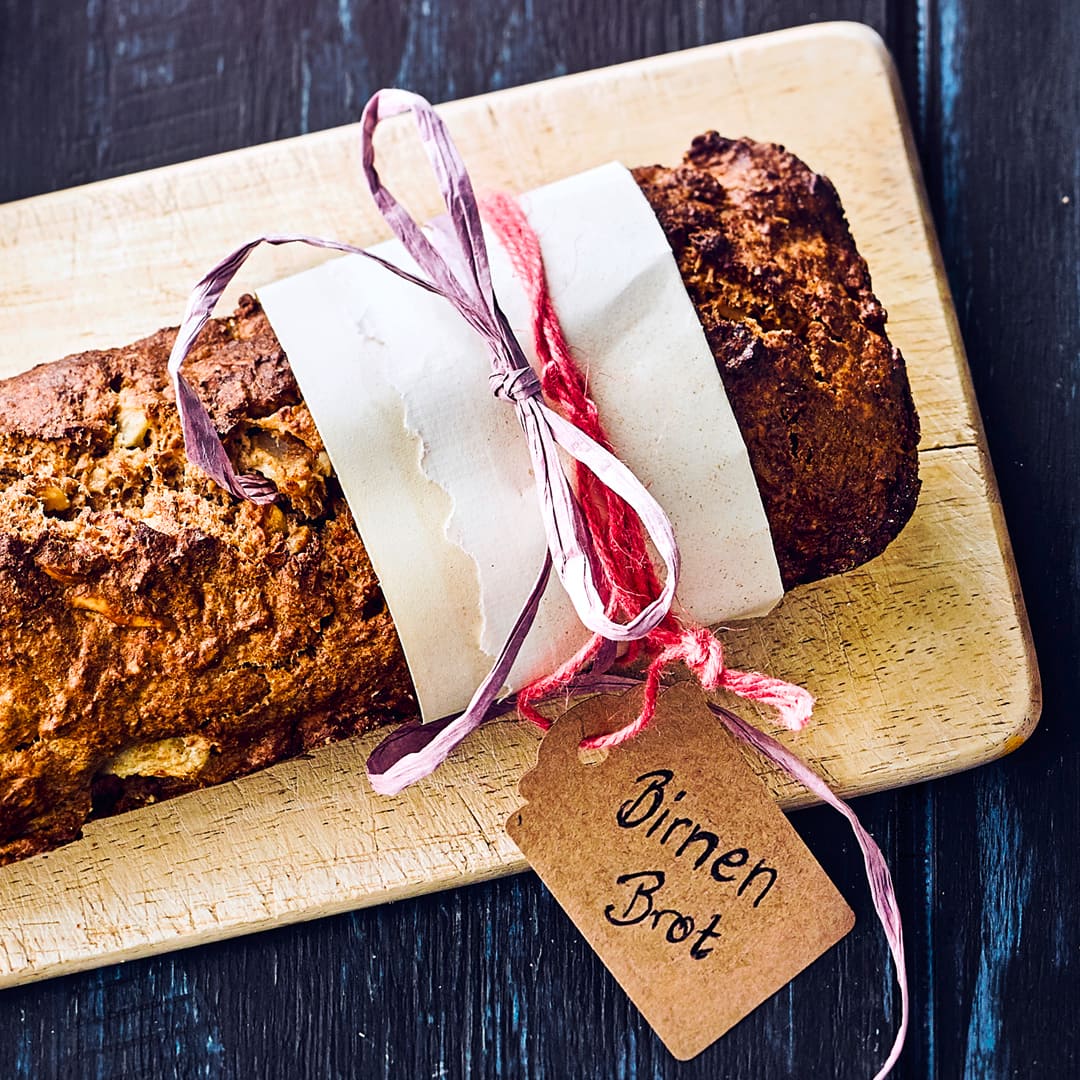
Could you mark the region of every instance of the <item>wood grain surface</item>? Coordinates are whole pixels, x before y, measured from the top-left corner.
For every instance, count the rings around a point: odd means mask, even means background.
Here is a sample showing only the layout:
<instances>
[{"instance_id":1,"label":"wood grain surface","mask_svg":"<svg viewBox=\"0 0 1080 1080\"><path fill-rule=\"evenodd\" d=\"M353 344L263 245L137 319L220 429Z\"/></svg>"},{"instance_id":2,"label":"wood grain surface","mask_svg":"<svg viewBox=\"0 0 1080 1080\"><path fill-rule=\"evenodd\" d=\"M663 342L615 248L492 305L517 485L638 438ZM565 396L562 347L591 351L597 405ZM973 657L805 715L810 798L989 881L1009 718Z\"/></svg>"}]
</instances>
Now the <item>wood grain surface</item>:
<instances>
[{"instance_id":1,"label":"wood grain surface","mask_svg":"<svg viewBox=\"0 0 1080 1080\"><path fill-rule=\"evenodd\" d=\"M386 81L407 84L438 100L815 18L855 17L881 30L897 59L1034 623L1046 691L1046 718L1029 744L1002 763L931 785L861 800L858 809L890 855L905 912L918 1013L902 1076L1067 1076L1077 1067L1077 863L1070 839L1078 830L1077 739L1072 723L1078 676L1077 322L1076 15L1064 5L1014 13L968 2L685 4L348 3L89 3L84 6L8 0L0 8L0 88L9 107L0 119L0 197L12 198L352 119L369 91ZM806 811L794 820L856 907L862 928L699 1060L681 1068L665 1054L537 883L526 876L8 992L0 997L0 1059L18 1076L739 1076L868 1075L889 1041L889 973L861 885L854 846L821 811Z\"/></svg>"}]
</instances>

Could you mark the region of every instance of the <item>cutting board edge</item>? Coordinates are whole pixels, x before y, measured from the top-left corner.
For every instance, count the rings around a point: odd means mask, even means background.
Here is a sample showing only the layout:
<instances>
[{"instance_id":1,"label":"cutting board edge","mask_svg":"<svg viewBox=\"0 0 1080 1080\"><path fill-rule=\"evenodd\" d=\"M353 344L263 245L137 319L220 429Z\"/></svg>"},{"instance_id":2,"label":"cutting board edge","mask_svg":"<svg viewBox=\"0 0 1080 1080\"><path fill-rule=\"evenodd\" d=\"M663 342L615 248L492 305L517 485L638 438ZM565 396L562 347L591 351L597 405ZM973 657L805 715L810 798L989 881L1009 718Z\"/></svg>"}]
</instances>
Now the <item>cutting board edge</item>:
<instances>
[{"instance_id":1,"label":"cutting board edge","mask_svg":"<svg viewBox=\"0 0 1080 1080\"><path fill-rule=\"evenodd\" d=\"M619 62L601 67L552 76L548 78L464 97L432 103L440 114L452 118L455 112L474 108L495 97L505 101L519 95L526 95L550 83L571 86L575 83L586 83L643 68L677 67L689 59L734 54L749 46L782 44L787 41L845 39L869 48L878 54L884 65L892 66L892 59L884 40L871 26L848 20L832 20L779 29L745 38L736 38ZM300 145L311 148L321 140L336 141L343 133L355 132L359 139L360 124L359 120L292 136L239 146L216 153L107 177L90 182L38 193L0 203L0 215L33 204L43 206L72 197L143 183L165 173L176 174L211 167L225 158L240 162L257 157L271 148L277 151Z\"/></svg>"},{"instance_id":2,"label":"cutting board edge","mask_svg":"<svg viewBox=\"0 0 1080 1080\"><path fill-rule=\"evenodd\" d=\"M223 941L238 936L259 933L389 903L407 900L464 886L474 885L530 871L529 863L519 855L509 859L490 858L465 873L457 872L438 878L408 883L379 893L356 892L327 903L290 911L252 923L242 918L185 933L153 937L114 951L90 950L66 959L26 965L0 972L0 991L61 976L93 970L105 964L119 964ZM977 755L939 763L942 767L931 773L891 774L887 781L850 790L840 789L835 793L847 800L943 778L999 759L1016 750L1026 739L1037 722L1037 717L1022 722L1003 739L985 743ZM820 802L807 792L777 799L786 814L819 806Z\"/></svg>"}]
</instances>

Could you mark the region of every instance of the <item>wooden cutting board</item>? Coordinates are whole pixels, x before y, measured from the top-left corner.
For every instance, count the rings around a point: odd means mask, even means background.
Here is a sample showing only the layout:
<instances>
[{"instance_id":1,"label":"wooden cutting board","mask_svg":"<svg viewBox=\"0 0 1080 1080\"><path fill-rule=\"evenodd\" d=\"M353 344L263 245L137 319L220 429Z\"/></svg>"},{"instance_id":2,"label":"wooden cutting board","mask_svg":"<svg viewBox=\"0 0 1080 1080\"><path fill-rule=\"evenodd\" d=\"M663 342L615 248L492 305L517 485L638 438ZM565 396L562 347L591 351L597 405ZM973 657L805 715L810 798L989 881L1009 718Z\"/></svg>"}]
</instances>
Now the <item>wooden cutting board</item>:
<instances>
[{"instance_id":1,"label":"wooden cutting board","mask_svg":"<svg viewBox=\"0 0 1080 1080\"><path fill-rule=\"evenodd\" d=\"M844 796L896 786L974 766L1016 748L1033 728L1040 707L1037 671L1016 574L893 67L880 39L860 25L826 24L669 55L448 104L442 110L480 188L524 190L606 161L675 163L693 135L708 128L782 142L835 182L890 319L890 334L905 355L922 424L922 498L911 524L881 558L849 574L793 591L773 614L726 638L730 662L804 682L819 696L815 723L801 735L780 734ZM367 786L362 765L375 739L348 741L233 783L87 826L84 839L56 852L0 869L0 987L509 873L525 866L502 826L517 802L516 781L533 762L538 738L529 727L506 720L478 732L435 776L394 798L376 798ZM125 343L179 319L190 286L220 255L265 231L310 232L368 244L387 233L358 183L358 129L348 127L0 206L0 375L84 349ZM379 138L380 166L418 216L438 209L410 128L398 125ZM246 291L320 261L310 249L260 251L240 276ZM797 784L770 772L766 781L787 808L809 801Z\"/></svg>"}]
</instances>

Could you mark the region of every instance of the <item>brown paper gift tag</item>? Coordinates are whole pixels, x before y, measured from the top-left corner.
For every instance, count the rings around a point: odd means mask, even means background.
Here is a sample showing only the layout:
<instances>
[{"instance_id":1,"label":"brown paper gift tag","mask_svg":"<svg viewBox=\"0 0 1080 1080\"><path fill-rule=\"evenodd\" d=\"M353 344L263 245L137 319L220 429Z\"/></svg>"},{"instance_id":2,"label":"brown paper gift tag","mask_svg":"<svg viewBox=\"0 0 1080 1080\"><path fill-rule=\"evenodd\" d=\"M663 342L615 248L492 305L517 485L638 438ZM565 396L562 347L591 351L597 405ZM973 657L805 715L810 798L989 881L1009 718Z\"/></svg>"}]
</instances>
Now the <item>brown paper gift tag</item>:
<instances>
[{"instance_id":1,"label":"brown paper gift tag","mask_svg":"<svg viewBox=\"0 0 1080 1080\"><path fill-rule=\"evenodd\" d=\"M519 791L527 802L507 823L510 836L672 1054L683 1061L698 1054L849 932L853 913L750 768L732 736L708 710L699 687L681 683L662 694L653 723L639 737L613 750L598 764L583 764L577 748L583 737L615 729L634 715L641 694L591 699L561 717L542 741L536 767L522 778Z\"/></svg>"}]
</instances>

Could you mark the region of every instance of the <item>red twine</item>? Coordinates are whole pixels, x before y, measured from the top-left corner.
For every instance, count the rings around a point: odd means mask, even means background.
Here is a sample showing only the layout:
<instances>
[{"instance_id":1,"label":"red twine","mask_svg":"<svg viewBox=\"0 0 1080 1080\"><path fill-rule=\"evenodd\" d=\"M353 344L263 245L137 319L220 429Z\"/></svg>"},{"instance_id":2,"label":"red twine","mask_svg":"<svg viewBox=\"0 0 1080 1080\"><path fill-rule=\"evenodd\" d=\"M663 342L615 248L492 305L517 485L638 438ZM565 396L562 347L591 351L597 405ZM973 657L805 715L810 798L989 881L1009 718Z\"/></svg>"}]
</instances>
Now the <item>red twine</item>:
<instances>
[{"instance_id":1,"label":"red twine","mask_svg":"<svg viewBox=\"0 0 1080 1080\"><path fill-rule=\"evenodd\" d=\"M775 708L783 725L797 731L811 718L814 699L807 689L760 673L727 668L722 644L710 630L671 614L645 637L631 642L622 662L647 661L642 709L634 720L615 732L586 740L582 745L589 748L612 748L640 733L653 717L663 672L674 663L683 662L707 691L722 689ZM588 390L587 380L570 352L548 289L539 241L515 198L497 192L480 201L484 217L497 236L532 304L532 328L543 395L573 424L605 448L612 449ZM586 467L575 461L575 475L580 503L603 579L595 584L608 605L608 617L632 618L657 596L662 588L646 544L644 531L636 515ZM595 634L581 650L553 672L518 691L517 706L522 715L545 731L551 724L532 704L562 692L596 657L605 639Z\"/></svg>"}]
</instances>

